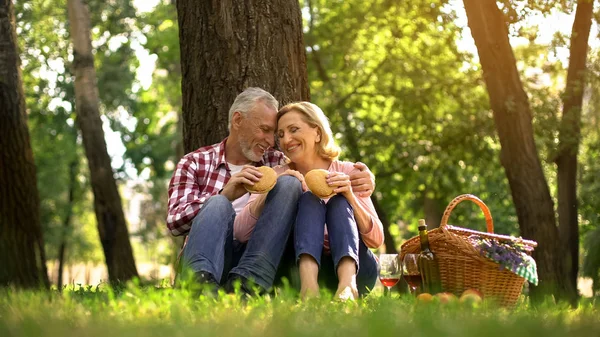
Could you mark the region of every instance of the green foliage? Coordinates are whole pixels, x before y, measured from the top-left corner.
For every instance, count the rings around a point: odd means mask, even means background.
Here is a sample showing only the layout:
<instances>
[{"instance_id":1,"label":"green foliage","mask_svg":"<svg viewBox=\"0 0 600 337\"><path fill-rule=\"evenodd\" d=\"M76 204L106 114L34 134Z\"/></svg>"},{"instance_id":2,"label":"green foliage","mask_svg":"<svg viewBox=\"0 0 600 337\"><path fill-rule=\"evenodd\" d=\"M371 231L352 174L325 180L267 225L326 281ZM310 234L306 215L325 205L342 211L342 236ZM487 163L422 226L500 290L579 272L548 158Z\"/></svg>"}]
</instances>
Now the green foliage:
<instances>
[{"instance_id":1,"label":"green foliage","mask_svg":"<svg viewBox=\"0 0 600 337\"><path fill-rule=\"evenodd\" d=\"M490 206L498 233L518 234L517 220L504 171L499 161L500 148L478 62L456 46L464 33L457 25L457 16L447 0L424 1L352 0L302 0L311 98L330 118L338 143L343 146L342 159L365 162L377 176L376 195L392 223L391 231L399 244L403 238L416 234L417 219L424 216L425 197L433 201L439 214L455 195L471 193L480 197ZM176 9L172 1L163 0L149 13L136 13L129 0L86 1L90 9L101 110L113 129L121 134L125 150L119 177L123 180L132 179L125 172L133 167L143 182L136 188L143 197L140 227L132 234L142 242L134 245L137 252L164 263L173 257L170 248L180 246L168 240L164 228L167 182L181 153L181 77ZM17 23L31 136L36 162L48 256L53 259L65 232L63 224L69 211L73 211L72 226L67 231L69 261L102 260L97 238L87 171L74 113L73 77L70 71L70 47L65 0L16 1ZM536 43L535 39L545 27L531 26L526 19L531 16L573 12L575 0L499 0L508 19L511 35L529 43L515 48L515 56L531 104L537 146L552 193L556 194L553 157L556 151L562 89L567 66L559 57L568 45L569 37L559 33L547 44ZM599 51L594 49L589 56L590 88L583 113L580 176L580 218L582 236L589 235L584 271L589 275L600 265L594 239L599 224L600 194L599 171L600 72ZM453 213L450 223L483 231L483 216L476 205L463 203ZM135 54L139 44L157 61L150 87L138 82L135 72L140 65ZM76 168L73 204L68 201L71 164Z\"/></svg>"},{"instance_id":2,"label":"green foliage","mask_svg":"<svg viewBox=\"0 0 600 337\"><path fill-rule=\"evenodd\" d=\"M189 292L163 288L146 288L130 285L117 291L102 287L66 289L63 293L0 293L0 334L26 336L159 336L178 335L236 336L242 333L249 336L413 336L441 336L458 337L481 336L523 336L540 335L550 337L577 336L597 336L600 332L600 318L597 307L590 303L582 303L576 310L548 303L535 309L522 304L514 310L501 309L487 304L474 306L455 303L448 305L416 305L413 297L383 297L375 295L354 303L333 302L324 298L300 304L293 293L285 292L273 297L252 298L245 301L234 295L222 296L216 300L204 297L194 300Z\"/></svg>"},{"instance_id":3,"label":"green foliage","mask_svg":"<svg viewBox=\"0 0 600 337\"><path fill-rule=\"evenodd\" d=\"M401 220L409 224L414 235L418 218L422 218L425 194L437 202L439 214L451 199L459 194L472 193L481 197L491 208L496 220L497 232L515 234L517 225L506 180L499 162L499 144L496 137L483 83L469 54L459 51L455 42L461 37L461 29L455 25L456 15L445 1L415 1L398 3L387 1L304 2L309 77L312 100L322 108L330 119L346 159L364 161L377 176L377 194L392 223ZM456 225L484 230L481 211L476 208L461 205L450 220Z\"/></svg>"},{"instance_id":4,"label":"green foliage","mask_svg":"<svg viewBox=\"0 0 600 337\"><path fill-rule=\"evenodd\" d=\"M164 221L167 207L167 183L171 176L174 165L183 154L180 120L181 102L181 80L178 25L175 6L169 1L160 1L152 11L140 14L136 21L136 29L141 35L140 40L143 46L156 61L156 68L152 74L152 82L149 87L140 89L136 96L135 128L120 128L126 148L125 156L141 176L146 180L143 186L139 186L138 192L148 197L141 204L142 211L139 228L133 235L141 239L142 245L135 245L136 256L146 256L153 260L165 264L173 263L181 245L180 238L173 238L167 233Z\"/></svg>"},{"instance_id":5,"label":"green foliage","mask_svg":"<svg viewBox=\"0 0 600 337\"><path fill-rule=\"evenodd\" d=\"M589 92L587 109L583 111L583 123L582 128L584 135L582 140L579 173L580 177L579 181L580 219L581 234L584 238L585 255L582 268L582 274L594 280L594 293L600 293L600 182L597 178L600 174L600 118L600 95L594 94L600 92L600 49L594 49L588 63Z\"/></svg>"},{"instance_id":6,"label":"green foliage","mask_svg":"<svg viewBox=\"0 0 600 337\"><path fill-rule=\"evenodd\" d=\"M41 208L41 220L46 247L46 255L49 260L58 258L58 248L65 238L68 242L66 262L91 261L100 261L99 244L95 230L94 222L90 221L90 216L93 212L89 190L88 178L86 178L84 157L75 123L73 81L68 66L69 37L65 22L61 17L66 18L66 2L40 1L20 2L16 3L17 21L20 45L22 52L23 76L30 133L37 169L37 177ZM69 213L71 217L69 227L64 225ZM73 201L69 200L70 185L73 190Z\"/></svg>"},{"instance_id":7,"label":"green foliage","mask_svg":"<svg viewBox=\"0 0 600 337\"><path fill-rule=\"evenodd\" d=\"M584 247L586 250L586 254L582 268L582 275L591 278L593 282L593 290L594 294L598 294L600 291L600 226L597 226L594 230L590 232L585 236Z\"/></svg>"},{"instance_id":8,"label":"green foliage","mask_svg":"<svg viewBox=\"0 0 600 337\"><path fill-rule=\"evenodd\" d=\"M46 246L46 254L50 260L57 258L59 246L66 240L67 246L66 263L81 262L100 262L102 257L95 224L87 167L73 109L74 105L73 75L70 68L71 56L70 37L67 22L67 1L61 1L33 0L35 1L16 1L17 27L22 54L23 78L32 144L36 165L41 204L41 217ZM104 111L113 111L122 108L133 110L135 101L132 90L137 64L128 40L131 30L131 22L135 13L127 1L88 1L91 11L99 89ZM72 201L68 196L72 189ZM68 218L69 224L64 226Z\"/></svg>"},{"instance_id":9,"label":"green foliage","mask_svg":"<svg viewBox=\"0 0 600 337\"><path fill-rule=\"evenodd\" d=\"M135 130L128 132L124 130L127 150L126 154L141 173L146 168L150 168L152 179L168 179L171 173L165 165L169 162L176 162L176 148L181 138L181 133L177 126L181 107L181 75L179 59L179 52L178 27L176 19L176 7L168 2L161 1L152 12L141 14L137 23L140 31L144 34L145 40L144 46L150 54L156 56L156 69L153 74L151 87L141 91L138 96L139 107L136 113L137 123Z\"/></svg>"}]
</instances>

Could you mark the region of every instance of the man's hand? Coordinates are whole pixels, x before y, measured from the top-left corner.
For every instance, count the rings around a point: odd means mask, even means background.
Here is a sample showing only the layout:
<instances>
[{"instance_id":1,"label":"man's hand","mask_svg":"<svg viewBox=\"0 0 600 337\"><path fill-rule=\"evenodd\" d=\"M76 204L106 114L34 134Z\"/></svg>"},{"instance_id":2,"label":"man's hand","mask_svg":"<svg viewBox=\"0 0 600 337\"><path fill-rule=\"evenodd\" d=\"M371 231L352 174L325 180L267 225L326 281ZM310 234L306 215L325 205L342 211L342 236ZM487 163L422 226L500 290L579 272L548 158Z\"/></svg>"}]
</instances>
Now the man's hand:
<instances>
[{"instance_id":1,"label":"man's hand","mask_svg":"<svg viewBox=\"0 0 600 337\"><path fill-rule=\"evenodd\" d=\"M243 185L246 184L252 185L256 182L262 177L262 173L254 166L246 165L241 171L231 177L227 184L225 185L220 194L228 198L228 200L233 201L237 199L247 193L248 193Z\"/></svg>"},{"instance_id":2,"label":"man's hand","mask_svg":"<svg viewBox=\"0 0 600 337\"><path fill-rule=\"evenodd\" d=\"M361 197L369 197L374 192L375 184L375 177L369 169L364 163L358 162L353 166L360 171L354 172L350 174L350 180L353 192L357 195Z\"/></svg>"}]
</instances>

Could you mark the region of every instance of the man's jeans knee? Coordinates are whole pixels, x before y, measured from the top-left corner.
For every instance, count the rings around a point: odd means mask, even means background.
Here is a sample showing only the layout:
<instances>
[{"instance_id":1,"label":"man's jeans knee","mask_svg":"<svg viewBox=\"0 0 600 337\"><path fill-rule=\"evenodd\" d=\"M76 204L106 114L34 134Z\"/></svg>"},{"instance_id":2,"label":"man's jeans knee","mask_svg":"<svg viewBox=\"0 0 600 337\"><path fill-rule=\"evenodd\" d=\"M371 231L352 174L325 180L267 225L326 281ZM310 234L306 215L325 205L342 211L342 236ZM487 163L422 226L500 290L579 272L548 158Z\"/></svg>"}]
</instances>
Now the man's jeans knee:
<instances>
[{"instance_id":1,"label":"man's jeans knee","mask_svg":"<svg viewBox=\"0 0 600 337\"><path fill-rule=\"evenodd\" d=\"M249 240L245 251L238 265L231 270L230 274L236 274L252 280L266 290L271 288L278 267L291 231L297 211L298 198L302 192L301 183L297 178L288 175L279 177L275 186L268 194L263 211L257 222L253 232Z\"/></svg>"},{"instance_id":2,"label":"man's jeans knee","mask_svg":"<svg viewBox=\"0 0 600 337\"><path fill-rule=\"evenodd\" d=\"M208 199L194 219L188 237L187 243L183 252L183 261L192 271L197 272L203 271L211 273L218 282L222 282L221 278L225 262L226 250L230 249L232 238L233 223L236 214L230 201L225 197L221 195L215 195Z\"/></svg>"}]
</instances>

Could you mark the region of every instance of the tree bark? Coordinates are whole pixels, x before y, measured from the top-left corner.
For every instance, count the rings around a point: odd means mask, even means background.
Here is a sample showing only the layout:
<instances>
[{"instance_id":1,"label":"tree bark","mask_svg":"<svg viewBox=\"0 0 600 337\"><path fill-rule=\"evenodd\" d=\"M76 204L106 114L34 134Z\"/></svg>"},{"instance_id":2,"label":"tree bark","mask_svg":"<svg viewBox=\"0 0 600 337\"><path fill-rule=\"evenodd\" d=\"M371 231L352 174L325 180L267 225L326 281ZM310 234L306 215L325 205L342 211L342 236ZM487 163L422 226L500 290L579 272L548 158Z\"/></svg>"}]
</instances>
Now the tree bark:
<instances>
[{"instance_id":1,"label":"tree bark","mask_svg":"<svg viewBox=\"0 0 600 337\"><path fill-rule=\"evenodd\" d=\"M592 21L593 5L593 0L578 0L577 7L571 34L570 47L570 55L565 92L563 98L563 111L559 139L559 151L556 160L557 168L559 228L565 254L567 258L566 267L567 279L573 288L577 289L577 280L579 268L579 238L578 217L577 184L578 153L581 135L580 129L582 104L585 85L585 77L589 36ZM577 292L574 297L570 299L572 304L577 303Z\"/></svg>"},{"instance_id":2,"label":"tree bark","mask_svg":"<svg viewBox=\"0 0 600 337\"><path fill-rule=\"evenodd\" d=\"M65 218L63 222L63 229L59 248L58 259L58 267L57 284L59 291L62 291L63 279L63 274L65 262L65 256L68 236L67 233L71 223L71 219L73 212L74 195L75 191L77 166L77 158L69 164L69 176L68 199L67 208Z\"/></svg>"},{"instance_id":3,"label":"tree bark","mask_svg":"<svg viewBox=\"0 0 600 337\"><path fill-rule=\"evenodd\" d=\"M443 216L444 210L440 205L440 201L436 198L434 192L426 189L423 194L423 206L425 217L426 222L428 230L434 229L439 227Z\"/></svg>"},{"instance_id":4,"label":"tree bark","mask_svg":"<svg viewBox=\"0 0 600 337\"><path fill-rule=\"evenodd\" d=\"M176 2L178 13L182 74L184 151L189 152L201 146L221 141L228 133L228 111L236 96L247 87L258 86L270 92L283 104L293 101L309 100L309 91L306 69L306 57L304 47L301 14L298 1L270 0L213 0L209 1L180 0Z\"/></svg>"},{"instance_id":5,"label":"tree bark","mask_svg":"<svg viewBox=\"0 0 600 337\"><path fill-rule=\"evenodd\" d=\"M501 162L507 175L520 226L521 236L537 241L539 245L533 255L537 263L540 282L538 287L531 287L531 296L534 301L539 301L548 293L559 299L571 298L576 291L566 279L565 260L562 256L559 234L554 213L554 206L538 155L533 136L532 118L528 99L520 80L514 55L509 42L507 25L501 12L498 8L495 0L464 0L468 23L477 48L501 145Z\"/></svg>"},{"instance_id":6,"label":"tree bark","mask_svg":"<svg viewBox=\"0 0 600 337\"><path fill-rule=\"evenodd\" d=\"M48 288L49 284L40 219L40 205L36 179L36 169L26 121L26 111L15 27L14 7L11 0L0 0L0 150L0 211L0 286L13 286L21 288Z\"/></svg>"},{"instance_id":7,"label":"tree bark","mask_svg":"<svg viewBox=\"0 0 600 337\"><path fill-rule=\"evenodd\" d=\"M94 207L100 239L104 252L110 283L126 281L138 275L136 268L120 198L107 149L99 111L99 103L96 72L95 72L90 33L91 27L89 12L81 0L68 0L68 12L71 36L73 44L73 65L75 77L75 87L77 122L82 134L83 142L90 171L91 180L94 196Z\"/></svg>"},{"instance_id":8,"label":"tree bark","mask_svg":"<svg viewBox=\"0 0 600 337\"><path fill-rule=\"evenodd\" d=\"M383 225L384 237L385 250L387 254L397 254L398 250L395 243L394 238L389 231L390 223L386 213L381 207L377 198L373 195L371 195L371 199L374 205L376 211Z\"/></svg>"}]
</instances>

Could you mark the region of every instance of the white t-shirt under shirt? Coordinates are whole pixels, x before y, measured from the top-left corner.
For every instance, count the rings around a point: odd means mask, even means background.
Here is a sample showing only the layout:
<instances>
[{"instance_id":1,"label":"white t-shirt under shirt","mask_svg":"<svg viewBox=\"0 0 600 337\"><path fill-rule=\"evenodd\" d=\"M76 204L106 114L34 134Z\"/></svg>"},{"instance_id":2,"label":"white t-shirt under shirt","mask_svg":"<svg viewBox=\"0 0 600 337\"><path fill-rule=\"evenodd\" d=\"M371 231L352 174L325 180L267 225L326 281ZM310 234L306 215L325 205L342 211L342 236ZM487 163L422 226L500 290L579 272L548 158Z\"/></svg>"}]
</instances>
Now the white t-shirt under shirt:
<instances>
[{"instance_id":1,"label":"white t-shirt under shirt","mask_svg":"<svg viewBox=\"0 0 600 337\"><path fill-rule=\"evenodd\" d=\"M250 197L250 193L247 193L232 202L232 205L237 215L238 214L239 214L244 207L248 201ZM235 165L228 162L228 168L229 166L231 176L238 173L242 170L245 165Z\"/></svg>"}]
</instances>

